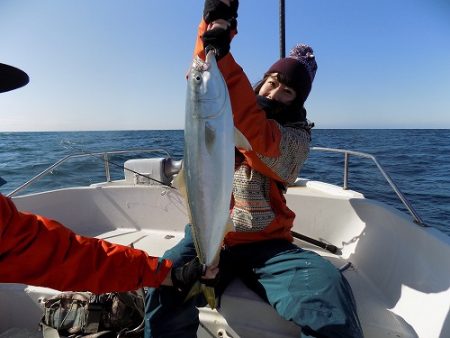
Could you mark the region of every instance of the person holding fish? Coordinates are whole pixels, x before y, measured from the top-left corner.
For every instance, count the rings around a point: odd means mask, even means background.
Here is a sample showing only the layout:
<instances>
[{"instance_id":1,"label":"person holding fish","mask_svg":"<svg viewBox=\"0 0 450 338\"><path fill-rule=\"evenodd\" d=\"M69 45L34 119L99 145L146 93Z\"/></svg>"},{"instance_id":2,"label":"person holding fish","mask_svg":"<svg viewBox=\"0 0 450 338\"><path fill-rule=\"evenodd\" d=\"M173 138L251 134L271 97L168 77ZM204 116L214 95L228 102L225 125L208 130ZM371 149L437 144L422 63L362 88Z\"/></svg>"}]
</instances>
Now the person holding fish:
<instances>
[{"instance_id":1,"label":"person holding fish","mask_svg":"<svg viewBox=\"0 0 450 338\"><path fill-rule=\"evenodd\" d=\"M145 287L159 287L160 285L175 286L180 290L188 290L194 282L204 276L214 277L217 272L215 268L206 270L195 257L186 265L173 269L171 261L149 256L146 252L126 246L110 243L104 240L77 235L60 223L42 216L18 211L12 200L0 194L0 283L18 283L49 287L60 290L89 291L96 293L130 291ZM0 94L25 86L29 81L28 75L20 69L0 63ZM7 182L0 177L0 186Z\"/></svg>"},{"instance_id":2,"label":"person holding fish","mask_svg":"<svg viewBox=\"0 0 450 338\"><path fill-rule=\"evenodd\" d=\"M316 253L302 249L294 244L291 232L295 215L287 206L284 194L288 186L294 182L309 153L312 125L306 118L305 102L310 92L317 68L315 57L312 48L306 45L297 45L288 56L277 61L265 72L262 80L253 89L242 69L235 61L230 52L230 42L237 32L238 0L206 0L195 47L195 64L201 64L204 59L203 68L208 69L209 51L214 50L218 66L227 85L233 114L234 125L247 141L247 145L236 144L231 213L234 229L225 235L220 255L219 274L215 285L216 295L223 291L231 280L237 277L274 307L281 317L294 322L301 327L303 336L324 337L363 337L350 284L337 268ZM202 296L186 300L172 288L149 289L146 301L146 337L195 337L199 323L197 306L206 304ZM174 266L181 266L197 255L194 243L196 235L195 227L188 225L183 240L163 256L174 261Z\"/></svg>"}]
</instances>

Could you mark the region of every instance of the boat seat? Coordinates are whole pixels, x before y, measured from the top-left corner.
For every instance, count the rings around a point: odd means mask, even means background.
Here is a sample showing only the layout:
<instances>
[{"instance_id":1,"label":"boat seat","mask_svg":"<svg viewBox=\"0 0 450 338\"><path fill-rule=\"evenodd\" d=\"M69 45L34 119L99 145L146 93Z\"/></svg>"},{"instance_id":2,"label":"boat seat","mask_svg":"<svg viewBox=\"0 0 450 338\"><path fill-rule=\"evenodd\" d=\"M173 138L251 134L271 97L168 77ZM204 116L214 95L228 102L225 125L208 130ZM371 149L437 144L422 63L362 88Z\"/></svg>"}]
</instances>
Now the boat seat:
<instances>
[{"instance_id":1,"label":"boat seat","mask_svg":"<svg viewBox=\"0 0 450 338\"><path fill-rule=\"evenodd\" d=\"M229 326L241 337L300 337L300 328L295 324L280 317L272 306L267 303L254 292L245 286L240 279L236 278L229 285L222 296L220 297L218 311L226 320Z\"/></svg>"}]
</instances>

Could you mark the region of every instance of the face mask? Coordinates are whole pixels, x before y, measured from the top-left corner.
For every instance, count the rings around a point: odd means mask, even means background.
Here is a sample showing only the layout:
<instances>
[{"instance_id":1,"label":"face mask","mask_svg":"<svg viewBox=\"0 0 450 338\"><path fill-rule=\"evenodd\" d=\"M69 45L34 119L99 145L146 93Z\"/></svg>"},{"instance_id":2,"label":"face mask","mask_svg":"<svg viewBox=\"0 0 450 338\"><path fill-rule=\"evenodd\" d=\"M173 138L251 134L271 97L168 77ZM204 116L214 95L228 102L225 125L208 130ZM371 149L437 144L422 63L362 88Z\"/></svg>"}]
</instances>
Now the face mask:
<instances>
[{"instance_id":1,"label":"face mask","mask_svg":"<svg viewBox=\"0 0 450 338\"><path fill-rule=\"evenodd\" d=\"M266 118L275 120L283 126L288 126L296 128L304 128L309 123L306 119L306 111L302 106L300 109L296 109L295 106L288 106L282 103L267 98L263 96L257 95L257 103L266 113Z\"/></svg>"},{"instance_id":2,"label":"face mask","mask_svg":"<svg viewBox=\"0 0 450 338\"><path fill-rule=\"evenodd\" d=\"M257 102L260 107L266 112L267 118L277 120L278 115L286 111L288 107L286 105L275 100L269 99L265 96L257 95Z\"/></svg>"}]
</instances>

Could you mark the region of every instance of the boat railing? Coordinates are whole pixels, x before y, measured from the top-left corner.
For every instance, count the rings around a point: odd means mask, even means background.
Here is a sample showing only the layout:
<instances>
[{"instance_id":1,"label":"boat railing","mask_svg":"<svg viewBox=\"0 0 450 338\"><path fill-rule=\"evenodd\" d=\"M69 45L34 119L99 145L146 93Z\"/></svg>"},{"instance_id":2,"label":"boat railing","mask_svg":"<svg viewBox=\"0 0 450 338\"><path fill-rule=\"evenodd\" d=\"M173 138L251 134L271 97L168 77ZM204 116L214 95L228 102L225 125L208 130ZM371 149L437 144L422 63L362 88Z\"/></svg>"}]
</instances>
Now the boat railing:
<instances>
[{"instance_id":1,"label":"boat railing","mask_svg":"<svg viewBox=\"0 0 450 338\"><path fill-rule=\"evenodd\" d=\"M110 161L110 157L113 155L132 153L163 153L170 157L170 155L165 149L159 148L153 148L151 149L139 149L119 150L93 153L84 151L67 155L50 166L8 194L9 198L13 196L27 188L67 161L75 158L90 157L94 157L103 161L106 182L111 182L110 168L110 164L114 164L123 168L123 166ZM422 226L427 226L423 221L411 204L394 182L378 161L373 155L367 153L335 148L317 147L311 147L311 151L340 153L344 155L343 189L348 190L348 178L350 155L370 159L376 166L402 203L411 215L415 223Z\"/></svg>"},{"instance_id":2,"label":"boat railing","mask_svg":"<svg viewBox=\"0 0 450 338\"><path fill-rule=\"evenodd\" d=\"M411 215L415 223L421 226L427 226L423 221L411 204L398 187L376 158L376 157L370 154L362 152L353 151L342 149L322 147L311 147L310 149L313 151L326 152L340 153L344 155L343 189L346 190L348 189L348 176L349 169L350 155L365 158L372 160L387 182L396 194L402 203Z\"/></svg>"},{"instance_id":3,"label":"boat railing","mask_svg":"<svg viewBox=\"0 0 450 338\"><path fill-rule=\"evenodd\" d=\"M104 169L106 182L111 182L110 164L117 165L116 163L110 161L110 157L113 155L117 155L131 153L163 153L167 155L167 157L172 157L167 150L160 148L152 148L150 149L140 149L118 150L102 152L87 152L83 151L79 153L70 154L64 157L56 162L9 193L7 196L11 197L29 187L45 176L50 173L64 163L69 160L77 158L89 157L93 157L103 161L104 165ZM123 165L118 165L123 168Z\"/></svg>"}]
</instances>

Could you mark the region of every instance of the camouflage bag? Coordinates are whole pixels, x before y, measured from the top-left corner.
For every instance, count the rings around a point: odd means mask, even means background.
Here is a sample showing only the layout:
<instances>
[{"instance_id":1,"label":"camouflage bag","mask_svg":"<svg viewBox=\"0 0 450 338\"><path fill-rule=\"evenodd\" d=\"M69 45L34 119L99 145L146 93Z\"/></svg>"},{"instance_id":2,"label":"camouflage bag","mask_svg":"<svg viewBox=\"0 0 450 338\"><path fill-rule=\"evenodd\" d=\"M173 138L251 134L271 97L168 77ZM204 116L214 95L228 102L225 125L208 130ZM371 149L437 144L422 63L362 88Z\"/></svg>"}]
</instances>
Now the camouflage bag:
<instances>
[{"instance_id":1,"label":"camouflage bag","mask_svg":"<svg viewBox=\"0 0 450 338\"><path fill-rule=\"evenodd\" d=\"M96 295L89 292L64 292L44 301L44 314L41 323L43 338L78 337L92 338L97 337L128 337L133 338L142 337L144 312L144 304L143 297L136 292L110 293Z\"/></svg>"}]
</instances>

